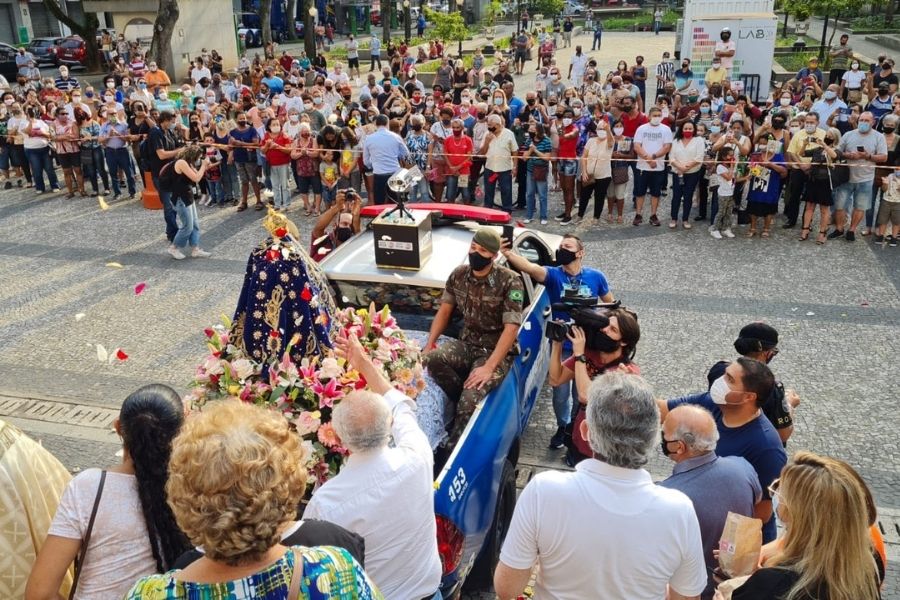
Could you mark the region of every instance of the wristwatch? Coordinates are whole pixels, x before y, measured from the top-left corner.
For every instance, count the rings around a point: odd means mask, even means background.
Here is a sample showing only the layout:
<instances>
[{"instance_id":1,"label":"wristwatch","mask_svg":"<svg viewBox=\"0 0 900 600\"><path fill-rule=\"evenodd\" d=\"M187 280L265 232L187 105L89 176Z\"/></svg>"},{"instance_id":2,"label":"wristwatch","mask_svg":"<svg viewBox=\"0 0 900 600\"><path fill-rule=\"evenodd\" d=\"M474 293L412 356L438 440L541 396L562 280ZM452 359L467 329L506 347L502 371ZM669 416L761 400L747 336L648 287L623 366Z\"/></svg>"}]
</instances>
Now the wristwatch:
<instances>
[{"instance_id":1,"label":"wristwatch","mask_svg":"<svg viewBox=\"0 0 900 600\"><path fill-rule=\"evenodd\" d=\"M586 364L587 364L588 360L588 359L584 354L580 354L575 356L574 359L576 362L580 362Z\"/></svg>"}]
</instances>

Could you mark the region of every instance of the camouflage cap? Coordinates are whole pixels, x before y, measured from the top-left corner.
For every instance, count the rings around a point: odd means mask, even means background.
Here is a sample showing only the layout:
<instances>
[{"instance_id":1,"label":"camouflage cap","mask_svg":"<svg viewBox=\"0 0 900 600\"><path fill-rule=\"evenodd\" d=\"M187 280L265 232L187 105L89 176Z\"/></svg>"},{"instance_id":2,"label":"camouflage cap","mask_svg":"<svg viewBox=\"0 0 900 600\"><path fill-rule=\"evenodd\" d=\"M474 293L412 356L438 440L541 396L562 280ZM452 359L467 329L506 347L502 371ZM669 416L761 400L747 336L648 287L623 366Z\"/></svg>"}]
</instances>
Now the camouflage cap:
<instances>
[{"instance_id":1,"label":"camouflage cap","mask_svg":"<svg viewBox=\"0 0 900 600\"><path fill-rule=\"evenodd\" d=\"M501 244L500 236L493 228L487 227L481 227L476 232L473 238L473 241L492 253L496 253L500 250Z\"/></svg>"}]
</instances>

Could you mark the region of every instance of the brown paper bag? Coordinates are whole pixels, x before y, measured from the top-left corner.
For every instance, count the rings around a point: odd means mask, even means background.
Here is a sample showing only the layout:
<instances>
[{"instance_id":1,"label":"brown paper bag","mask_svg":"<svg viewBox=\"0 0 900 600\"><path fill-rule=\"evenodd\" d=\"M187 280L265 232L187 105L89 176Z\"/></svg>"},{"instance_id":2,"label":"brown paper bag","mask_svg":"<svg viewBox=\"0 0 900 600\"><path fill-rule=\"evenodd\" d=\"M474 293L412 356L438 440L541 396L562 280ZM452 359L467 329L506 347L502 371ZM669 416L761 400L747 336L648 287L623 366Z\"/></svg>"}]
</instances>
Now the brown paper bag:
<instances>
[{"instance_id":1,"label":"brown paper bag","mask_svg":"<svg viewBox=\"0 0 900 600\"><path fill-rule=\"evenodd\" d=\"M729 511L719 543L719 563L721 570L730 577L739 577L752 574L758 565L762 541L762 520L748 517Z\"/></svg>"}]
</instances>

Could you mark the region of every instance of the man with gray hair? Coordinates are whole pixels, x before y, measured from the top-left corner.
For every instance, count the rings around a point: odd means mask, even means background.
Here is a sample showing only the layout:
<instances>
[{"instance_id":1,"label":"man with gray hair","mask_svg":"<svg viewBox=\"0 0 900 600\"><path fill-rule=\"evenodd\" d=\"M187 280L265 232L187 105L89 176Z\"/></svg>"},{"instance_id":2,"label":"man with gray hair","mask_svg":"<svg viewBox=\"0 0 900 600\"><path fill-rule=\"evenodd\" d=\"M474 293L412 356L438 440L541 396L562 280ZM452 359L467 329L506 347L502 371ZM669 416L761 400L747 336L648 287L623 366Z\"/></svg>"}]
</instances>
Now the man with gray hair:
<instances>
[{"instance_id":1,"label":"man with gray hair","mask_svg":"<svg viewBox=\"0 0 900 600\"><path fill-rule=\"evenodd\" d=\"M704 556L707 570L707 587L701 595L701 600L713 599L716 584L712 572L719 564L713 554L713 549L717 548L729 511L753 518L755 504L761 500L762 492L758 478L752 467L744 458L736 456L718 457L715 452L719 437L715 421L710 412L697 405L681 405L669 412L663 424L661 446L664 455L676 463L671 476L658 484L664 487L681 491L692 501L699 523Z\"/></svg>"},{"instance_id":2,"label":"man with gray hair","mask_svg":"<svg viewBox=\"0 0 900 600\"><path fill-rule=\"evenodd\" d=\"M525 589L535 563L540 565L534 589L535 600L582 600L589 597L611 600L656 599L667 597L671 600L698 599L707 582L699 524L689 499L680 492L653 485L649 473L643 469L659 439L659 414L650 385L637 376L613 371L595 379L588 391L587 417L580 427L593 452L593 457L578 464L574 472L545 471L536 475L527 485L518 499L493 582L500 600L513 600Z\"/></svg>"},{"instance_id":3,"label":"man with gray hair","mask_svg":"<svg viewBox=\"0 0 900 600\"><path fill-rule=\"evenodd\" d=\"M350 394L333 409L332 423L343 447L351 453L339 474L318 488L304 512L304 519L321 519L337 524L363 537L365 541L366 570L386 598L409 600L440 598L439 588L442 570L436 539L436 526L433 508L433 457L429 441L416 422L414 402L389 384L381 370L374 365L356 338L338 338L335 343L338 354L363 376L371 391L358 391Z\"/></svg>"}]
</instances>

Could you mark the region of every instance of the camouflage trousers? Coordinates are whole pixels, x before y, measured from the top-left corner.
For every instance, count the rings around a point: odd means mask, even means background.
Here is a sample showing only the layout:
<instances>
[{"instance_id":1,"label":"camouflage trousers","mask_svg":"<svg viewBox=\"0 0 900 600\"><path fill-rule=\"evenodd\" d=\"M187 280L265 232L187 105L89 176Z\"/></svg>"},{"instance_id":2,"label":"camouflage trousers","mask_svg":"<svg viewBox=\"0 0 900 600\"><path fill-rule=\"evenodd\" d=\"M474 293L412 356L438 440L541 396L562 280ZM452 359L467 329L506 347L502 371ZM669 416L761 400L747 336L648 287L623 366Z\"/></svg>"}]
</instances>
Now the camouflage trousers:
<instances>
[{"instance_id":1,"label":"camouflage trousers","mask_svg":"<svg viewBox=\"0 0 900 600\"><path fill-rule=\"evenodd\" d=\"M458 340L452 340L426 355L425 363L431 376L440 386L452 401L456 403L456 414L449 437L451 447L458 440L477 406L489 392L500 384L509 370L514 358L512 354L506 356L494 371L491 379L480 388L464 388L464 384L471 371L483 365L488 359L493 349L474 346Z\"/></svg>"}]
</instances>

